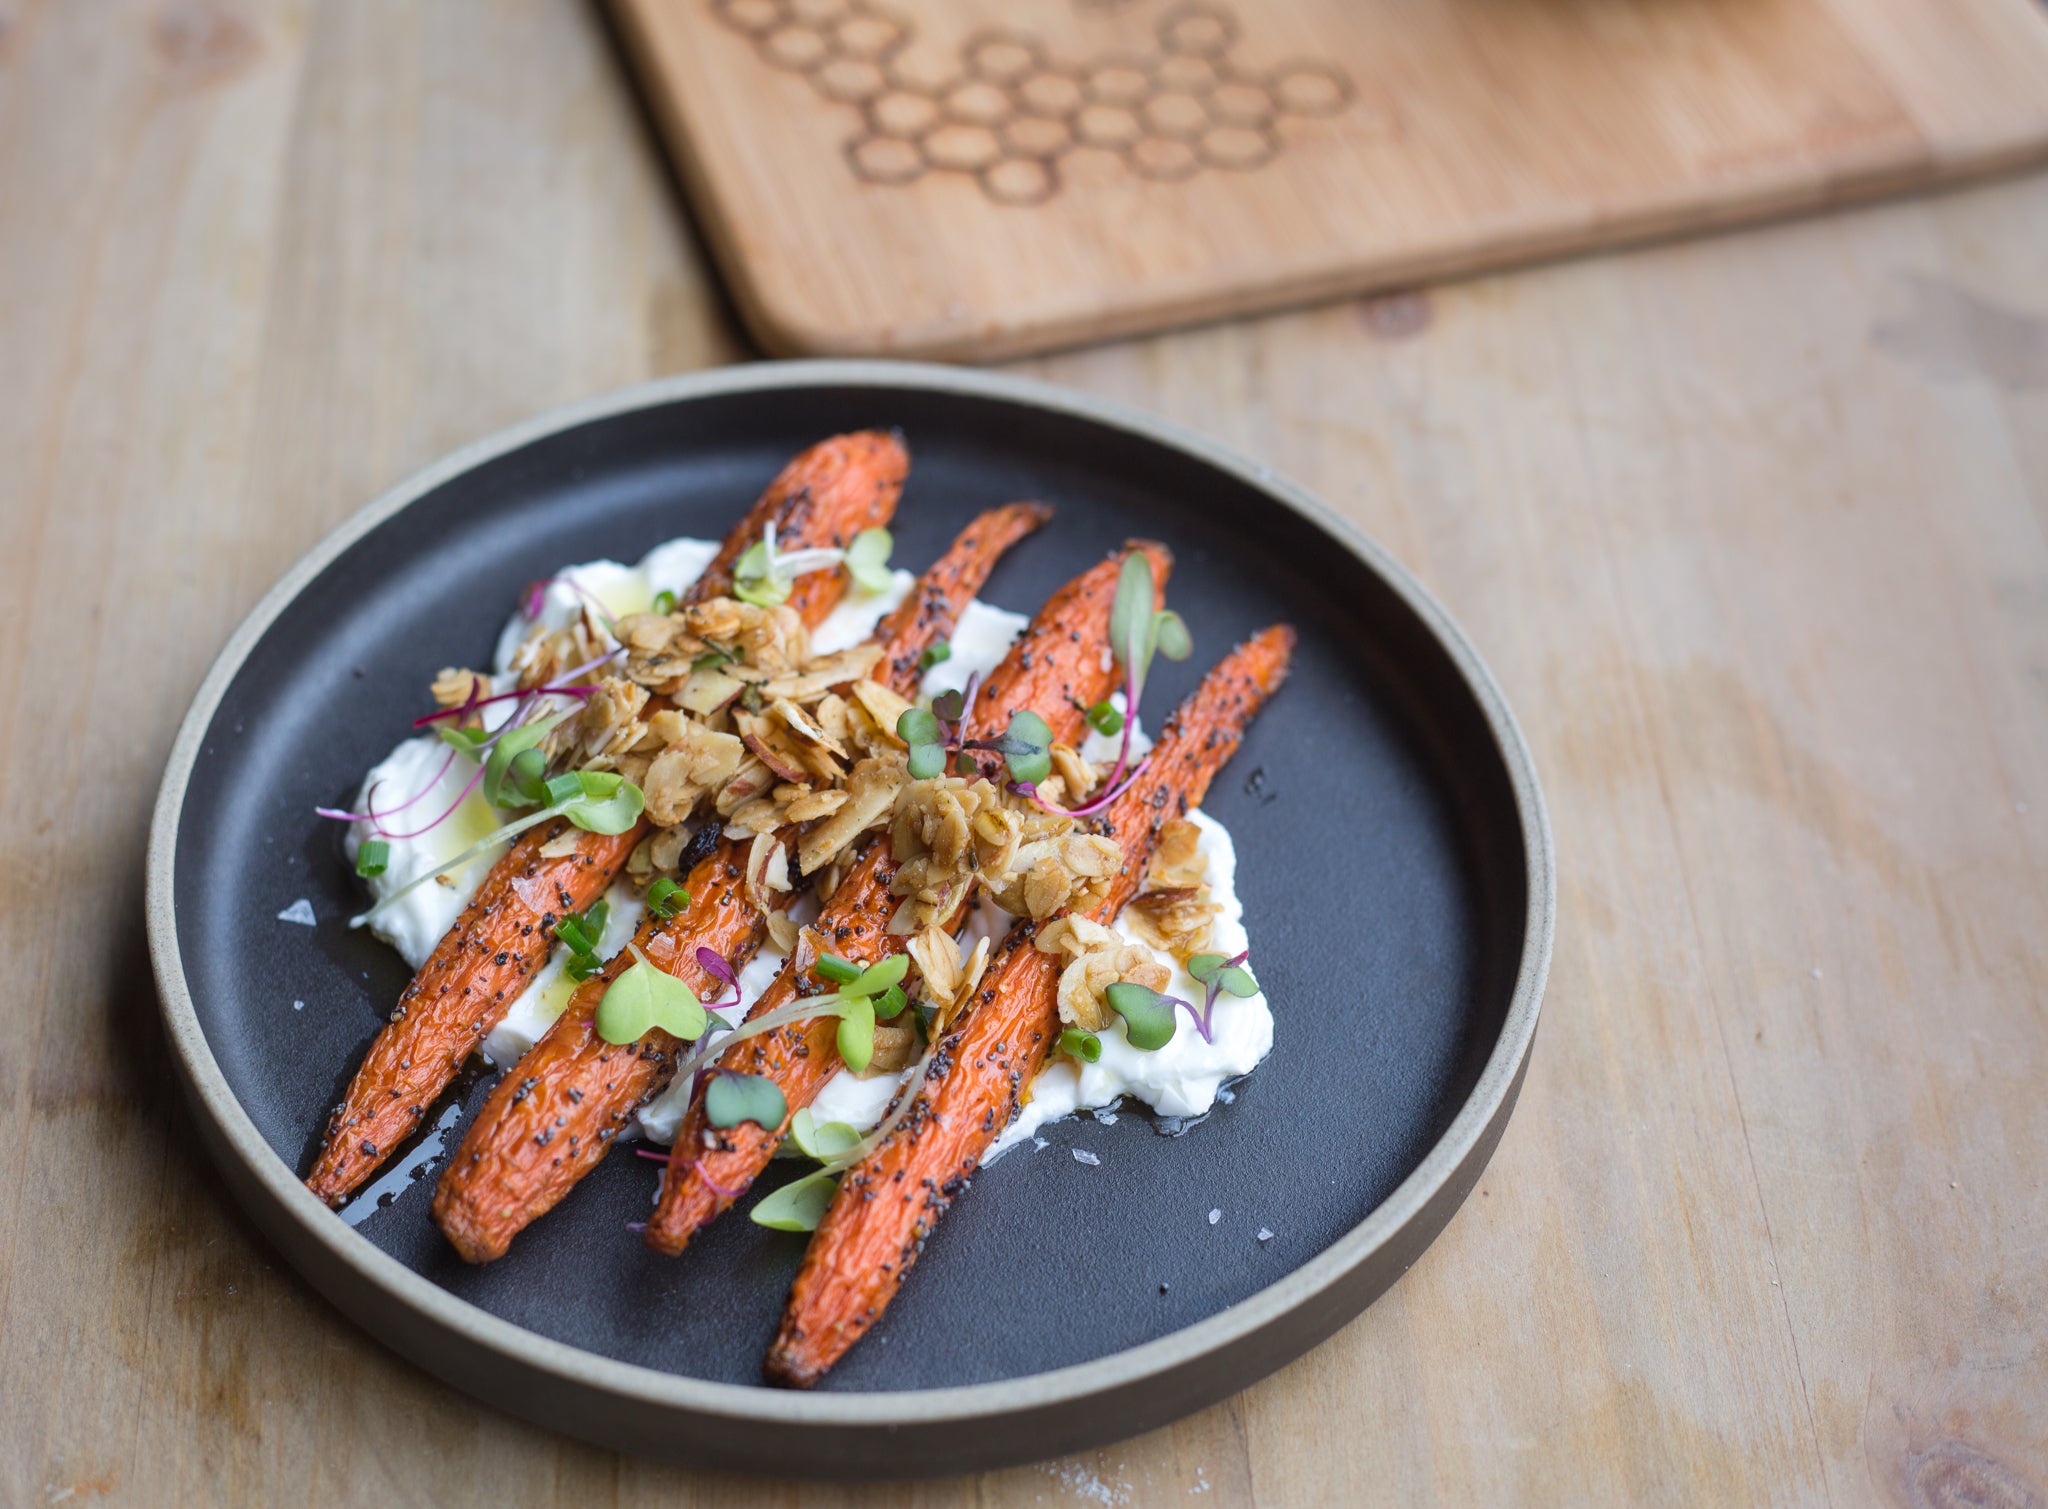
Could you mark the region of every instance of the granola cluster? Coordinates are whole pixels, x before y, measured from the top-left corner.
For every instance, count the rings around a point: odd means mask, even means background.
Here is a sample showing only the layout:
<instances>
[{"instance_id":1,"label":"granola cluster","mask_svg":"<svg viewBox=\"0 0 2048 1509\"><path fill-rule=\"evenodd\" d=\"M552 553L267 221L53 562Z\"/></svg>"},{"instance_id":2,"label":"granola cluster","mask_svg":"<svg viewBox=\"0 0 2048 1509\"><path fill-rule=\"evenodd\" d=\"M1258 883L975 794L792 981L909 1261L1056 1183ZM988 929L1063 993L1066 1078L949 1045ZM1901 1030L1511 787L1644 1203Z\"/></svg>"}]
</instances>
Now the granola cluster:
<instances>
[{"instance_id":1,"label":"granola cluster","mask_svg":"<svg viewBox=\"0 0 2048 1509\"><path fill-rule=\"evenodd\" d=\"M1102 900L1122 862L1121 849L1110 839L1081 831L1075 818L1051 814L980 777L943 776L907 783L897 798L891 825L892 851L898 865L890 890L900 900L890 930L902 935L946 921L975 882L1006 912L1042 920L1066 909L1086 910Z\"/></svg>"},{"instance_id":2,"label":"granola cluster","mask_svg":"<svg viewBox=\"0 0 2048 1509\"><path fill-rule=\"evenodd\" d=\"M1208 950L1212 921L1219 911L1206 880L1207 859L1199 850L1200 829L1187 819L1174 819L1163 825L1146 879L1146 889L1127 906L1121 920L1138 938L1184 962L1191 956Z\"/></svg>"},{"instance_id":3,"label":"granola cluster","mask_svg":"<svg viewBox=\"0 0 2048 1509\"><path fill-rule=\"evenodd\" d=\"M1066 958L1056 994L1061 1022L1091 1032L1104 1032L1116 1018L1105 996L1109 987L1119 983L1136 984L1163 991L1172 976L1146 948L1127 942L1103 925L1080 915L1060 918L1039 933L1033 944L1040 951Z\"/></svg>"}]
</instances>

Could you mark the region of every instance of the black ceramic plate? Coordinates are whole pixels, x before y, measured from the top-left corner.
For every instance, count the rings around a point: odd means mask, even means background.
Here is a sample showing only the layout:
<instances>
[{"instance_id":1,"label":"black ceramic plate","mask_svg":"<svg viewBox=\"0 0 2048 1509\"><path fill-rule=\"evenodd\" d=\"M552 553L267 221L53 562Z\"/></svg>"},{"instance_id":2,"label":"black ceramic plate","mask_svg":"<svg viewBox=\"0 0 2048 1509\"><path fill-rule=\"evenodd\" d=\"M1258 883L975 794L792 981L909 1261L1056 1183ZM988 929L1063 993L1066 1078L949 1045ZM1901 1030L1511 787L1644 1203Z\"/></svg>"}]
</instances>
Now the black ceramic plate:
<instances>
[{"instance_id":1,"label":"black ceramic plate","mask_svg":"<svg viewBox=\"0 0 2048 1509\"><path fill-rule=\"evenodd\" d=\"M151 835L149 927L167 1023L213 1153L253 1217L311 1281L377 1337L460 1387L545 1424L630 1450L779 1473L900 1475L970 1470L1072 1450L1146 1429L1237 1390L1330 1334L1412 1263L1474 1182L1506 1122L1534 1029L1554 909L1548 835L1525 751L1494 685L1444 613L1379 549L1297 489L1199 439L1077 394L984 374L885 363L752 366L655 384L536 421L467 450L389 493L318 548L250 615L202 687L172 755ZM298 1186L323 1118L407 976L395 954L344 924L359 895L314 804L348 800L362 771L397 740L436 667L484 661L520 586L568 560L636 557L665 537L721 534L786 458L822 435L862 426L900 427L914 458L895 528L899 563L926 563L976 509L1024 496L1055 504L1057 520L1002 563L984 596L1022 612L1126 536L1158 536L1177 553L1171 594L1195 630L1194 659L1156 671L1147 704L1170 706L1236 641L1278 619L1302 631L1293 679L1257 723L1206 804L1236 835L1254 962L1278 1018L1274 1053L1207 1121L1168 1137L1146 1113L1060 1124L974 1179L884 1321L813 1395L768 1390L756 1380L805 1239L728 1217L678 1261L651 1256L624 1227L648 1210L655 1166L615 1155L494 1266L468 1267L437 1236L425 1177L352 1226ZM467 1118L488 1087L473 1079L433 1119ZM303 898L316 926L278 919Z\"/></svg>"}]
</instances>

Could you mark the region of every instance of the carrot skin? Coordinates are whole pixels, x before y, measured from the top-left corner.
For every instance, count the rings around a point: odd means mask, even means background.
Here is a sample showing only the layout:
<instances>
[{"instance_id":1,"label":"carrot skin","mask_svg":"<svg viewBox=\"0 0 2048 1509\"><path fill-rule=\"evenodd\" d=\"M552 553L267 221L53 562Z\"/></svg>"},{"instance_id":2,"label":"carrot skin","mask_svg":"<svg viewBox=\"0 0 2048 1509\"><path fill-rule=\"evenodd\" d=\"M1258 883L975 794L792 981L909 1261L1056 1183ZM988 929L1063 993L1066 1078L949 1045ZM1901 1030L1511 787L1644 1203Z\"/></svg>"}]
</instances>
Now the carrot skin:
<instances>
[{"instance_id":1,"label":"carrot skin","mask_svg":"<svg viewBox=\"0 0 2048 1509\"><path fill-rule=\"evenodd\" d=\"M595 1013L609 982L636 961L624 950L575 992L563 1014L489 1096L437 1187L432 1215L464 1259L481 1263L503 1255L518 1232L560 1201L608 1149L637 1107L668 1083L681 1043L657 1027L629 1049L608 1044L595 1032ZM1013 504L984 513L971 524L876 631L887 650L878 677L902 692L916 684L922 652L948 635L1008 547L1044 524L1051 512L1038 504ZM745 889L746 841L722 840L683 882L693 900L672 919L644 918L634 942L653 963L688 983L707 1001L722 987L696 963L695 949L709 946L741 970L761 945L764 927Z\"/></svg>"},{"instance_id":2,"label":"carrot skin","mask_svg":"<svg viewBox=\"0 0 2048 1509\"><path fill-rule=\"evenodd\" d=\"M679 1255L696 1231L718 1215L759 1176L779 1146L796 1111L810 1104L840 1067L834 1019L823 1017L790 1025L739 1045L720 1062L723 1068L772 1078L784 1096L789 1118L771 1132L748 1122L724 1131L708 1128L700 1105L693 1105L676 1138L676 1154L664 1173L661 1197L642 1237L650 1249ZM1073 740L1082 728L1083 710L1108 694L1119 677L1103 656L1122 558L1121 552L1070 582L1051 598L988 681L969 714L968 737L986 738L1002 731L1012 711L1028 706L1040 712L1058 740ZM898 867L885 838L873 842L824 910L816 926L841 956L873 962L903 949L909 940L889 934L886 926L897 902L889 891ZM750 1011L750 1016L772 1011L817 988L788 965ZM1160 545L1144 543L1154 565L1155 601L1161 601L1172 558Z\"/></svg>"},{"instance_id":3,"label":"carrot skin","mask_svg":"<svg viewBox=\"0 0 2048 1509\"><path fill-rule=\"evenodd\" d=\"M379 1031L329 1124L306 1186L326 1203L336 1204L367 1179L424 1118L427 1110L545 963L556 941L552 929L560 917L582 910L604 893L646 831L645 822L620 835L589 834L562 821L542 825L517 839L405 991L387 1024ZM842 546L860 531L891 519L909 461L898 438L870 430L827 439L791 460L722 543L718 554L685 596L698 603L731 591L733 565L771 521L791 547ZM797 578L789 601L810 626L822 621L846 590L845 572L832 570ZM566 831L575 834L576 851L558 860L542 858L540 848Z\"/></svg>"},{"instance_id":4,"label":"carrot skin","mask_svg":"<svg viewBox=\"0 0 2048 1509\"><path fill-rule=\"evenodd\" d=\"M1020 1099L1060 1038L1057 991L1062 961L1033 947L1040 925L1025 920L1012 928L991 963L964 1021L940 1044L910 1109L889 1138L845 1175L810 1244L764 1370L770 1381L794 1387L812 1387L882 1315L939 1219L963 1190L990 1146L1018 1112ZM1107 812L1105 826L1123 847L1126 861L1106 899L1088 915L1104 924L1114 919L1136 892L1164 823L1198 805L1215 773L1234 753L1250 720L1285 677L1295 637L1290 628L1268 629L1226 658L1167 722L1146 772Z\"/></svg>"}]
</instances>

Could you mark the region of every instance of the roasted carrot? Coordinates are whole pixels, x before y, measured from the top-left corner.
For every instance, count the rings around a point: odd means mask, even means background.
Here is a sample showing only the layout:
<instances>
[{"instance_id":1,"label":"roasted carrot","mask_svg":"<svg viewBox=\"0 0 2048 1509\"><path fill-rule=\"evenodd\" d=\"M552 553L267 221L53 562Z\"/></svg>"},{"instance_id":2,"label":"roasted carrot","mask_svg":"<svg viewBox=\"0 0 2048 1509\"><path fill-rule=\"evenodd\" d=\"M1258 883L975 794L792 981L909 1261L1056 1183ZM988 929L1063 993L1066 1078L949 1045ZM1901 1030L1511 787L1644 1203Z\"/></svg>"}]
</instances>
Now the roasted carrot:
<instances>
[{"instance_id":1,"label":"roasted carrot","mask_svg":"<svg viewBox=\"0 0 2048 1509\"><path fill-rule=\"evenodd\" d=\"M554 925L561 917L583 910L608 887L646 831L644 823L613 837L589 833L560 820L527 830L494 867L471 902L405 991L387 1024L379 1031L340 1104L333 1110L307 1187L330 1204L338 1202L370 1175L420 1122L433 1102L525 988L555 946ZM722 543L720 550L686 596L699 602L731 591L733 565L771 521L789 547L842 547L860 530L884 524L892 517L909 461L897 437L873 431L835 437L810 448L789 463ZM846 590L843 570L797 577L788 601L812 627L826 616ZM566 834L576 841L572 854L548 859L542 850Z\"/></svg>"},{"instance_id":2,"label":"roasted carrot","mask_svg":"<svg viewBox=\"0 0 2048 1509\"><path fill-rule=\"evenodd\" d=\"M623 950L601 973L579 986L565 1011L492 1093L438 1184L433 1215L462 1256L477 1263L501 1256L519 1231L555 1205L596 1162L642 1102L667 1082L679 1043L658 1028L630 1047L614 1047L595 1033L595 1013L609 982L635 961ZM876 640L887 648L876 677L903 693L916 686L923 651L946 637L1008 547L1043 524L1051 511L1035 504L1015 504L980 515L878 628ZM718 985L696 962L696 949L708 946L742 969L759 947L764 926L745 889L745 841L723 840L690 870L685 883L692 902L672 919L645 919L634 941L649 960L709 998Z\"/></svg>"},{"instance_id":3,"label":"roasted carrot","mask_svg":"<svg viewBox=\"0 0 2048 1509\"><path fill-rule=\"evenodd\" d=\"M1040 713L1058 739L1073 740L1082 728L1083 710L1109 693L1117 673L1107 662L1108 626L1123 554L1118 553L1068 584L1050 599L989 680L969 715L968 738L987 738L1003 730L1012 711L1028 707ZM693 1105L678 1133L655 1214L648 1223L644 1241L657 1251L678 1255L699 1228L713 1219L757 1178L786 1134L788 1122L769 1132L750 1122L723 1131L707 1127L700 1105ZM886 841L873 843L836 892L815 926L840 956L871 963L904 948L908 940L886 931L895 902L889 891L898 867ZM724 1057L720 1067L771 1078L784 1095L789 1117L813 1101L840 1066L834 1018L823 1017L790 1025L740 1044ZM750 1016L776 1009L819 986L805 978L794 956L755 1005ZM1144 544L1154 564L1155 593L1162 592L1172 559L1162 546Z\"/></svg>"},{"instance_id":4,"label":"roasted carrot","mask_svg":"<svg viewBox=\"0 0 2048 1509\"><path fill-rule=\"evenodd\" d=\"M1014 926L985 974L967 1015L933 1052L915 1101L880 1145L845 1174L810 1244L765 1370L772 1382L810 1387L880 1318L939 1219L962 1191L990 1145L1018 1112L1021 1090L1030 1085L1060 1035L1057 990L1062 961L1033 947L1040 925L1025 920ZM1102 827L1122 845L1126 862L1108 896L1089 914L1095 921L1110 922L1135 893L1164 823L1199 803L1212 777L1236 750L1246 725L1285 677L1295 635L1282 626L1268 629L1229 655L1169 719L1144 774L1109 808Z\"/></svg>"}]
</instances>

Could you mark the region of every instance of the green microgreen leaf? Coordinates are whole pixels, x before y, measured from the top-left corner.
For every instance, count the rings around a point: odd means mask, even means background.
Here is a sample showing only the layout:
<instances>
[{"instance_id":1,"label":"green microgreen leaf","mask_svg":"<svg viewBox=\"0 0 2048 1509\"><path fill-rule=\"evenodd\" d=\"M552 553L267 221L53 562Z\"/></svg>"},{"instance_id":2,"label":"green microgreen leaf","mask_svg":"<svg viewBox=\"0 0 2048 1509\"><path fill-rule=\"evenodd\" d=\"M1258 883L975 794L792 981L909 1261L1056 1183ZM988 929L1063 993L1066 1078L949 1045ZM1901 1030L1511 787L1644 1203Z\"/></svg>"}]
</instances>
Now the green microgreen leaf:
<instances>
[{"instance_id":1,"label":"green microgreen leaf","mask_svg":"<svg viewBox=\"0 0 2048 1509\"><path fill-rule=\"evenodd\" d=\"M1004 758L1012 779L1020 783L1033 784L1047 779L1051 772L1052 732L1042 717L1028 708L1012 713L1003 745Z\"/></svg>"},{"instance_id":2,"label":"green microgreen leaf","mask_svg":"<svg viewBox=\"0 0 2048 1509\"><path fill-rule=\"evenodd\" d=\"M1067 1028L1062 1032L1059 1044L1060 1051L1080 1060L1091 1064L1099 1061L1102 1049L1100 1039L1093 1033L1077 1028Z\"/></svg>"},{"instance_id":3,"label":"green microgreen leaf","mask_svg":"<svg viewBox=\"0 0 2048 1509\"><path fill-rule=\"evenodd\" d=\"M873 1003L867 999L857 998L844 1001L836 1034L837 1046L841 1057L848 1068L858 1075L867 1068L873 1057L875 1014Z\"/></svg>"},{"instance_id":4,"label":"green microgreen leaf","mask_svg":"<svg viewBox=\"0 0 2048 1509\"><path fill-rule=\"evenodd\" d=\"M849 1123L836 1121L817 1124L809 1107L803 1107L792 1116L788 1140L804 1155L825 1162L851 1152L861 1141L861 1133Z\"/></svg>"},{"instance_id":5,"label":"green microgreen leaf","mask_svg":"<svg viewBox=\"0 0 2048 1509\"><path fill-rule=\"evenodd\" d=\"M888 562L893 543L888 529L872 528L859 532L845 549L843 564L854 581L869 592L886 591L893 584Z\"/></svg>"},{"instance_id":6,"label":"green microgreen leaf","mask_svg":"<svg viewBox=\"0 0 2048 1509\"><path fill-rule=\"evenodd\" d=\"M511 760L506 775L507 784L529 805L546 801L546 757L539 748L528 748L521 751Z\"/></svg>"},{"instance_id":7,"label":"green microgreen leaf","mask_svg":"<svg viewBox=\"0 0 2048 1509\"><path fill-rule=\"evenodd\" d=\"M1124 725L1124 715L1107 698L1087 709L1085 716L1090 726L1105 737L1114 736L1120 733Z\"/></svg>"},{"instance_id":8,"label":"green microgreen leaf","mask_svg":"<svg viewBox=\"0 0 2048 1509\"><path fill-rule=\"evenodd\" d=\"M891 986L898 985L907 973L910 958L905 954L895 954L866 968L853 980L842 985L839 994L848 998L869 998L881 993Z\"/></svg>"},{"instance_id":9,"label":"green microgreen leaf","mask_svg":"<svg viewBox=\"0 0 2048 1509\"><path fill-rule=\"evenodd\" d=\"M1129 982L1119 982L1108 986L1105 995L1108 1005L1125 1021L1126 1035L1132 1046L1142 1051L1157 1051L1171 1041L1176 1029L1175 1001L1145 986Z\"/></svg>"},{"instance_id":10,"label":"green microgreen leaf","mask_svg":"<svg viewBox=\"0 0 2048 1509\"><path fill-rule=\"evenodd\" d=\"M941 693L933 700L932 711L938 718L950 723L959 723L965 715L965 704L963 695L959 690L950 689Z\"/></svg>"},{"instance_id":11,"label":"green microgreen leaf","mask_svg":"<svg viewBox=\"0 0 2048 1509\"><path fill-rule=\"evenodd\" d=\"M538 799L515 791L509 792L504 788L514 760L527 750L535 749L560 719L556 718L521 725L503 732L492 747L485 764L482 788L486 800L494 806L531 805Z\"/></svg>"},{"instance_id":12,"label":"green microgreen leaf","mask_svg":"<svg viewBox=\"0 0 2048 1509\"><path fill-rule=\"evenodd\" d=\"M946 752L943 745L936 743L921 743L911 745L907 762L908 772L913 780L925 780L939 776L945 769Z\"/></svg>"},{"instance_id":13,"label":"green microgreen leaf","mask_svg":"<svg viewBox=\"0 0 2048 1509\"><path fill-rule=\"evenodd\" d=\"M1177 613L1170 610L1162 610L1153 618L1151 639L1158 652L1173 661L1182 661L1188 658L1192 651L1191 637L1185 623Z\"/></svg>"},{"instance_id":14,"label":"green microgreen leaf","mask_svg":"<svg viewBox=\"0 0 2048 1509\"><path fill-rule=\"evenodd\" d=\"M644 795L639 787L613 772L579 772L578 776L584 795L564 805L563 814L572 824L586 831L607 836L625 833L639 821L645 806Z\"/></svg>"},{"instance_id":15,"label":"green microgreen leaf","mask_svg":"<svg viewBox=\"0 0 2048 1509\"><path fill-rule=\"evenodd\" d=\"M648 912L660 920L668 920L690 904L690 892L671 878L661 876L646 891L645 902Z\"/></svg>"},{"instance_id":16,"label":"green microgreen leaf","mask_svg":"<svg viewBox=\"0 0 2048 1509\"><path fill-rule=\"evenodd\" d=\"M874 1007L877 1018L884 1021L892 1020L903 1010L907 1003L907 998L900 984L892 984L874 998Z\"/></svg>"},{"instance_id":17,"label":"green microgreen leaf","mask_svg":"<svg viewBox=\"0 0 2048 1509\"><path fill-rule=\"evenodd\" d=\"M1127 554L1121 568L1109 626L1111 650L1128 674L1134 674L1142 682L1145 668L1143 664L1133 664L1133 653L1144 659L1150 659L1146 647L1150 638L1155 602L1155 586L1152 566L1149 558L1143 551L1133 550Z\"/></svg>"},{"instance_id":18,"label":"green microgreen leaf","mask_svg":"<svg viewBox=\"0 0 2048 1509\"><path fill-rule=\"evenodd\" d=\"M843 984L859 979L863 967L834 954L828 952L819 954L813 969L817 975L836 984Z\"/></svg>"},{"instance_id":19,"label":"green microgreen leaf","mask_svg":"<svg viewBox=\"0 0 2048 1509\"><path fill-rule=\"evenodd\" d=\"M1218 976L1218 982L1229 994L1241 998L1246 998L1258 993L1260 987L1248 970L1238 966L1233 966L1221 971Z\"/></svg>"},{"instance_id":20,"label":"green microgreen leaf","mask_svg":"<svg viewBox=\"0 0 2048 1509\"><path fill-rule=\"evenodd\" d=\"M597 1011L595 1023L599 1037L614 1045L632 1044L656 1026L683 1040L694 1040L703 1035L709 1020L695 992L684 982L655 967L635 950L637 962L617 977L607 989Z\"/></svg>"},{"instance_id":21,"label":"green microgreen leaf","mask_svg":"<svg viewBox=\"0 0 2048 1509\"><path fill-rule=\"evenodd\" d=\"M390 854L390 843L382 839L366 839L359 845L356 858L356 873L363 878L372 878L384 874L388 867Z\"/></svg>"},{"instance_id":22,"label":"green microgreen leaf","mask_svg":"<svg viewBox=\"0 0 2048 1509\"><path fill-rule=\"evenodd\" d=\"M913 707L905 710L899 717L896 727L897 736L906 744L912 746L937 744L943 738L943 731L937 718L928 710Z\"/></svg>"},{"instance_id":23,"label":"green microgreen leaf","mask_svg":"<svg viewBox=\"0 0 2048 1509\"><path fill-rule=\"evenodd\" d=\"M757 606L772 607L786 600L790 590L789 582L776 579L770 543L765 535L740 555L734 566L734 592L737 597Z\"/></svg>"},{"instance_id":24,"label":"green microgreen leaf","mask_svg":"<svg viewBox=\"0 0 2048 1509\"><path fill-rule=\"evenodd\" d=\"M786 1098L774 1082L765 1076L720 1071L713 1075L706 1089L704 1101L706 1116L712 1126L727 1130L750 1120L768 1132L778 1128L787 1114Z\"/></svg>"},{"instance_id":25,"label":"green microgreen leaf","mask_svg":"<svg viewBox=\"0 0 2048 1509\"><path fill-rule=\"evenodd\" d=\"M953 763L954 773L966 779L973 779L980 775L979 766L972 755L964 751L957 753Z\"/></svg>"},{"instance_id":26,"label":"green microgreen leaf","mask_svg":"<svg viewBox=\"0 0 2048 1509\"><path fill-rule=\"evenodd\" d=\"M1202 984L1208 984L1220 970L1229 963L1228 957L1219 953L1196 953L1188 957L1185 967L1190 976Z\"/></svg>"},{"instance_id":27,"label":"green microgreen leaf","mask_svg":"<svg viewBox=\"0 0 2048 1509\"><path fill-rule=\"evenodd\" d=\"M652 613L663 615L668 615L676 609L678 598L672 590L664 589L655 594L651 606Z\"/></svg>"},{"instance_id":28,"label":"green microgreen leaf","mask_svg":"<svg viewBox=\"0 0 2048 1509\"><path fill-rule=\"evenodd\" d=\"M436 726L436 732L443 741L465 755L475 758L479 747L491 737L490 732L480 726L454 727L444 724Z\"/></svg>"},{"instance_id":29,"label":"green microgreen leaf","mask_svg":"<svg viewBox=\"0 0 2048 1509\"><path fill-rule=\"evenodd\" d=\"M836 1188L836 1177L832 1174L821 1170L771 1193L752 1207L751 1218L755 1223L778 1230L801 1232L815 1231L829 1207Z\"/></svg>"},{"instance_id":30,"label":"green microgreen leaf","mask_svg":"<svg viewBox=\"0 0 2048 1509\"><path fill-rule=\"evenodd\" d=\"M918 667L921 672L927 671L951 658L952 648L949 642L942 641L933 644L925 649L919 658Z\"/></svg>"}]
</instances>

